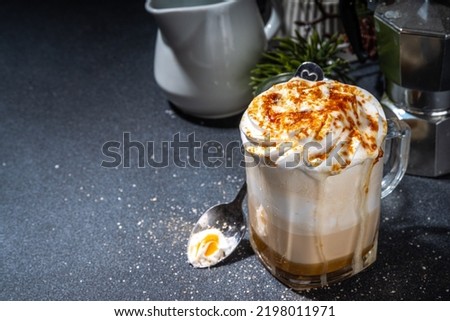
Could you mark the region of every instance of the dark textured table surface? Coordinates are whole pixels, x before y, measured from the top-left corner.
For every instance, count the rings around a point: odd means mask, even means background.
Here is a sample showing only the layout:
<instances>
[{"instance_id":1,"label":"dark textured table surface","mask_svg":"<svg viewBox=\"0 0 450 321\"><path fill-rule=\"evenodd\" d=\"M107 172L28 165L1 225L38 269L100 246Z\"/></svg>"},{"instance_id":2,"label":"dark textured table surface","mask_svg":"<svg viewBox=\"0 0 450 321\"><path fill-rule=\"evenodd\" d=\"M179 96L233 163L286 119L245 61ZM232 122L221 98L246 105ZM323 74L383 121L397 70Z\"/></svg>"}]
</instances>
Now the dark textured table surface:
<instances>
[{"instance_id":1,"label":"dark textured table surface","mask_svg":"<svg viewBox=\"0 0 450 321\"><path fill-rule=\"evenodd\" d=\"M224 153L221 166L176 166L177 161L188 161L187 150L175 155L164 145L178 135L181 141L192 135L206 147L239 142L238 118L220 122L205 122L185 117L172 108L156 85L153 76L153 55L156 27L152 18L144 9L144 1L24 1L2 0L0 8L0 300L350 300L423 300L450 299L450 176L437 179L406 176L395 191L383 200L378 259L374 265L356 277L330 287L301 293L293 292L277 281L264 269L245 240L234 257L218 267L204 270L193 269L187 262L185 248L191 227L202 212L210 206L233 198L244 178L244 170L239 165L241 153ZM153 142L153 158L145 154L140 155L145 167L140 169L137 149L131 150L130 167L104 168L100 163L112 160L101 153L103 144L109 141L123 142L125 134L133 141ZM374 66L360 67L360 85L374 90ZM170 157L168 166L149 166L148 160L159 161L164 153ZM201 160L205 148L196 148L194 157Z\"/></svg>"}]
</instances>

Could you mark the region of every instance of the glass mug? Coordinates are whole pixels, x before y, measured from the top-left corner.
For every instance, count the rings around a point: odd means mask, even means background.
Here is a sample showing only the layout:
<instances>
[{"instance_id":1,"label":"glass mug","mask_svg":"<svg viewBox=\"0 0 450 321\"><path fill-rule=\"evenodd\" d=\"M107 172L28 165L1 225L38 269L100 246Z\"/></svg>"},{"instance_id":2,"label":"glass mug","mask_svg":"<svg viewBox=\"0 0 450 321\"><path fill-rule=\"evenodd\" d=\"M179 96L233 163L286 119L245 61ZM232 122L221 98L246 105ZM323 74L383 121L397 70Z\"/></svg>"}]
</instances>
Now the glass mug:
<instances>
[{"instance_id":1,"label":"glass mug","mask_svg":"<svg viewBox=\"0 0 450 321\"><path fill-rule=\"evenodd\" d=\"M410 129L405 122L395 119L387 119L387 132L382 144L382 158L369 158L346 168L334 175L310 172L301 167L291 168L276 166L252 149L245 147L248 143L242 119L240 129L245 151L246 175L248 190L248 220L251 245L265 267L279 280L295 290L299 290L323 286L343 280L358 273L376 261L381 199L389 194L401 180L406 170L409 151ZM259 93L263 92L273 84L291 79L293 74L282 74L276 79L272 79L261 87ZM252 148L266 148L268 142L262 141L258 147L252 142Z\"/></svg>"}]
</instances>

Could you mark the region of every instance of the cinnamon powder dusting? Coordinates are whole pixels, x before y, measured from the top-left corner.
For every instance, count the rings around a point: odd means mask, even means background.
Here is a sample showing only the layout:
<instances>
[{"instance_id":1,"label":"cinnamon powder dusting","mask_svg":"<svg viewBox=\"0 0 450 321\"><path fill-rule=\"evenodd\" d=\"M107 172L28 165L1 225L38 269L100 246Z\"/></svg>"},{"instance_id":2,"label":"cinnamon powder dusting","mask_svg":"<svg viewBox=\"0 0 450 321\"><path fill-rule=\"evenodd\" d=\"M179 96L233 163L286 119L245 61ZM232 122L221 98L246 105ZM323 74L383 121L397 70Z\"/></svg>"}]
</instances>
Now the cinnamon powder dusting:
<instances>
[{"instance_id":1,"label":"cinnamon powder dusting","mask_svg":"<svg viewBox=\"0 0 450 321\"><path fill-rule=\"evenodd\" d=\"M297 78L293 78L289 82L275 85L270 89L255 98L251 103L248 109L248 114L258 125L264 135L274 141L296 141L301 143L302 140L322 142L329 135L340 135L342 140L339 154L344 158L345 164L338 165L334 164L332 170L340 170L335 166L345 167L349 165L358 145L365 149L369 155L376 157L379 155L377 140L379 128L379 121L377 115L368 114L364 106L370 103L370 98L357 87L340 83L335 81L326 81L312 82ZM327 158L330 149L321 154L314 155L315 163L319 163ZM332 147L338 146L335 141Z\"/></svg>"}]
</instances>

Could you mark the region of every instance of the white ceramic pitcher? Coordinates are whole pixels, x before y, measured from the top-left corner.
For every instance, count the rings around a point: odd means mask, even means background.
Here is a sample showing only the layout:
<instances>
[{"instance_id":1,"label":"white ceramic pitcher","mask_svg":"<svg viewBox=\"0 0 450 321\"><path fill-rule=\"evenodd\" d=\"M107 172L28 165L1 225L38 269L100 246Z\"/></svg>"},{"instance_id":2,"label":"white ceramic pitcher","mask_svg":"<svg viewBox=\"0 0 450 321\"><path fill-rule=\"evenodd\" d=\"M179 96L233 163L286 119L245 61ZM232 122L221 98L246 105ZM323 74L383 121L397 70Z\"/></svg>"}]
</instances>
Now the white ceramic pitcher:
<instances>
[{"instance_id":1,"label":"white ceramic pitcher","mask_svg":"<svg viewBox=\"0 0 450 321\"><path fill-rule=\"evenodd\" d=\"M153 16L159 28L155 48L154 73L156 81L171 102L185 113L204 118L221 118L237 114L244 110L253 97L249 84L250 71L258 61L270 38L274 36L282 23L278 11L273 9L268 22L264 25L255 0L147 0L146 8Z\"/></svg>"}]
</instances>

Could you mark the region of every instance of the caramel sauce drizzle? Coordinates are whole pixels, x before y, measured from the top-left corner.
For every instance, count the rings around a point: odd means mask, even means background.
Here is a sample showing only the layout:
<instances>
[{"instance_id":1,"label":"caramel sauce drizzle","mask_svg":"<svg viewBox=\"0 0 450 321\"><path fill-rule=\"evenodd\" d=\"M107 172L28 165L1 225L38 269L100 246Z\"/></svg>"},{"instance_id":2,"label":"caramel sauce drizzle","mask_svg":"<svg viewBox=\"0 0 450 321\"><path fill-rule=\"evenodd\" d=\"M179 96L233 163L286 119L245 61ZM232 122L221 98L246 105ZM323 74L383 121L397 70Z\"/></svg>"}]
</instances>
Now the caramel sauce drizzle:
<instances>
[{"instance_id":1,"label":"caramel sauce drizzle","mask_svg":"<svg viewBox=\"0 0 450 321\"><path fill-rule=\"evenodd\" d=\"M270 147L278 147L271 140L290 140L295 144L299 141L310 137L319 142L338 129L348 134L339 153L344 160L345 164L333 164L332 171L336 172L343 169L349 165L356 151L356 146L360 145L371 155L379 156L381 149L377 144L379 125L377 117L367 114L364 109L364 105L368 103L370 98L355 86L348 85L333 81L308 82L300 78L294 78L286 83L278 84L254 99L248 109L249 116L255 120L263 131L264 137L269 137ZM318 165L327 158L332 148L323 153L314 155L310 163Z\"/></svg>"}]
</instances>

